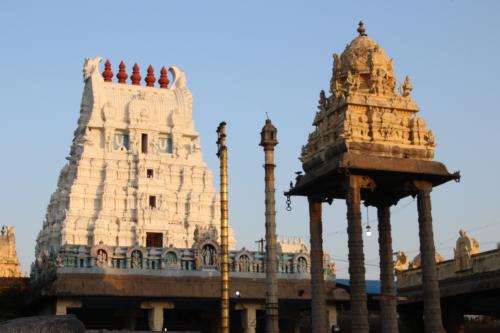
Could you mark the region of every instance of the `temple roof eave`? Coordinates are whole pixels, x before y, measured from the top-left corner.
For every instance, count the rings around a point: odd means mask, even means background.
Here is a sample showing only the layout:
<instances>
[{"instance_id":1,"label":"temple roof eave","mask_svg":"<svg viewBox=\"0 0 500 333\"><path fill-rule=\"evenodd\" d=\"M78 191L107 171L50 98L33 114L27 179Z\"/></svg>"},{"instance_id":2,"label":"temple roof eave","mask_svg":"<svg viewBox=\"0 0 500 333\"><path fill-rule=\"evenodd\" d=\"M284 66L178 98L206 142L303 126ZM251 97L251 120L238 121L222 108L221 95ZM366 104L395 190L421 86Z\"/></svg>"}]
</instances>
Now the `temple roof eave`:
<instances>
[{"instance_id":1,"label":"temple roof eave","mask_svg":"<svg viewBox=\"0 0 500 333\"><path fill-rule=\"evenodd\" d=\"M372 177L375 179L384 179L388 176L398 179L397 183L400 185L406 182L416 180L426 180L431 182L434 187L438 186L451 180L459 181L460 177L460 172L449 173L444 163L435 161L373 156L369 156L348 152L337 155L331 158L326 162L310 170L304 175L298 177L295 186L284 194L288 196L306 196L318 193L318 186L323 189L324 198L338 198L345 199L346 194L343 185L347 175L353 174ZM393 187L399 199L412 194L412 191L401 188Z\"/></svg>"}]
</instances>

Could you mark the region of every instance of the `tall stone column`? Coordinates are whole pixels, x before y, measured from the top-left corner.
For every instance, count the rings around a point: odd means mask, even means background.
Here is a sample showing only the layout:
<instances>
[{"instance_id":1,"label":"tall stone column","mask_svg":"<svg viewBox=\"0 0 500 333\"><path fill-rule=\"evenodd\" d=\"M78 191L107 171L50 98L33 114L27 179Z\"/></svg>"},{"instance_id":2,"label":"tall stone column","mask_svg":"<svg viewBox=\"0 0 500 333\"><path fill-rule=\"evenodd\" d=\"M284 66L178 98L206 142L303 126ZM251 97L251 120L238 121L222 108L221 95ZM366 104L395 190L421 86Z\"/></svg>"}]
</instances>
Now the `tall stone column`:
<instances>
[{"instance_id":1,"label":"tall stone column","mask_svg":"<svg viewBox=\"0 0 500 333\"><path fill-rule=\"evenodd\" d=\"M261 140L260 145L264 148L265 158L265 211L266 243L266 315L265 313L266 321L265 327L266 333L279 333L278 291L277 272L276 226L275 193L275 184L274 171L275 167L274 160L274 147L278 144L277 137L277 130L272 124L271 120L267 119L266 123L261 132Z\"/></svg>"},{"instance_id":2,"label":"tall stone column","mask_svg":"<svg viewBox=\"0 0 500 333\"><path fill-rule=\"evenodd\" d=\"M413 181L417 191L417 201L421 258L422 280L424 307L424 327L426 333L440 333L444 331L443 328L440 301L440 295L436 264L435 259L435 248L433 235L430 194L432 190L432 183L425 181Z\"/></svg>"},{"instance_id":3,"label":"tall stone column","mask_svg":"<svg viewBox=\"0 0 500 333\"><path fill-rule=\"evenodd\" d=\"M381 312L381 323L382 333L398 333L398 326L397 307L396 292L394 280L394 267L392 255L392 243L390 217L390 206L387 204L382 204L377 207L379 241L380 269L381 291L383 297L380 302Z\"/></svg>"},{"instance_id":4,"label":"tall stone column","mask_svg":"<svg viewBox=\"0 0 500 333\"><path fill-rule=\"evenodd\" d=\"M322 218L322 204L320 199L313 197L308 197L309 205L310 222L311 266L311 286L312 298L311 302L312 332L319 333L327 333L327 317L324 280L323 261Z\"/></svg>"},{"instance_id":5,"label":"tall stone column","mask_svg":"<svg viewBox=\"0 0 500 333\"><path fill-rule=\"evenodd\" d=\"M353 333L368 333L369 329L366 289L364 255L363 251L362 226L360 206L361 197L360 195L361 177L357 176L349 176L348 179L346 200L347 202L347 212L348 228L347 226L349 256L348 254L351 295L351 328Z\"/></svg>"}]
</instances>

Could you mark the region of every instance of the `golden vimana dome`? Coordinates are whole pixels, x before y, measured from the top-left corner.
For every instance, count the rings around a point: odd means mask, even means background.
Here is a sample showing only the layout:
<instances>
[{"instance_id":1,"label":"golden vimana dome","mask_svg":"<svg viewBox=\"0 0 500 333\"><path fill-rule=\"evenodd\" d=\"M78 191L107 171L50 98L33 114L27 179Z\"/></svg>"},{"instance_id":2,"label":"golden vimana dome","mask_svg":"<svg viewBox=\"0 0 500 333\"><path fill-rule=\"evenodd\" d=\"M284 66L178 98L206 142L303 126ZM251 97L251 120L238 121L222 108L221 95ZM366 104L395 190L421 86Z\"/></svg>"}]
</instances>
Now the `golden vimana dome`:
<instances>
[{"instance_id":1,"label":"golden vimana dome","mask_svg":"<svg viewBox=\"0 0 500 333\"><path fill-rule=\"evenodd\" d=\"M396 87L397 80L393 68L393 61L377 43L365 33L364 24L360 21L358 31L359 35L348 44L341 55L333 54L333 67L328 96L323 89L320 93L317 111L313 121L314 130L309 134L307 143L303 146L300 159L306 172L320 166L333 158L346 152L383 157L410 159L432 160L434 155L435 139L433 133L426 126L424 119L417 115L419 109L411 97L412 85L408 76Z\"/></svg>"},{"instance_id":2,"label":"golden vimana dome","mask_svg":"<svg viewBox=\"0 0 500 333\"><path fill-rule=\"evenodd\" d=\"M366 35L365 31L364 24L360 21L358 31L360 35L349 43L341 55L333 54L334 64L331 83L331 93L338 93L345 84L350 85L359 92L371 93L387 95L395 95L396 80L393 69L393 65L392 61L385 52L373 39Z\"/></svg>"}]
</instances>

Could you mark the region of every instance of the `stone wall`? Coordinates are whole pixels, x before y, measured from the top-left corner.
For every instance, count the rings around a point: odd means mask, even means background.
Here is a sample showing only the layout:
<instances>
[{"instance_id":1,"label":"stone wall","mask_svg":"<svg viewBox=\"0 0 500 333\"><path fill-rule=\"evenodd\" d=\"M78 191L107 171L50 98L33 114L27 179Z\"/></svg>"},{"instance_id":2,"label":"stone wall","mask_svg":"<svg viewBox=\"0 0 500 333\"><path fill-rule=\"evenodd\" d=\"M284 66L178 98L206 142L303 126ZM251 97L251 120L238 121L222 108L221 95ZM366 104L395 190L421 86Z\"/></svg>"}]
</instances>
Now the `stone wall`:
<instances>
[{"instance_id":1,"label":"stone wall","mask_svg":"<svg viewBox=\"0 0 500 333\"><path fill-rule=\"evenodd\" d=\"M470 256L470 267L464 267L462 263L458 262L458 258L441 262L437 264L438 279L441 281L454 278L465 277L488 272L492 272L500 270L500 249L474 254ZM421 286L422 282L422 273L420 268L418 269L411 269L397 272L397 285L400 290L402 289Z\"/></svg>"}]
</instances>

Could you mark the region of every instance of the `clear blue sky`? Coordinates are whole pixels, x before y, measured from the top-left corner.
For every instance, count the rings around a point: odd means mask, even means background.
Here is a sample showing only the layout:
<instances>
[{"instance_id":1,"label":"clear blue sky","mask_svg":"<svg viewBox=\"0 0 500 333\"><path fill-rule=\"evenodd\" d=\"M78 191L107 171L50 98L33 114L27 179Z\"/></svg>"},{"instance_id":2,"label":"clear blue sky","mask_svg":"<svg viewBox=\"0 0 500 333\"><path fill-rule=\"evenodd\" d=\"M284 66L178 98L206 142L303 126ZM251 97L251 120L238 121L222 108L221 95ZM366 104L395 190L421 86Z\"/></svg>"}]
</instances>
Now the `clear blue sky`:
<instances>
[{"instance_id":1,"label":"clear blue sky","mask_svg":"<svg viewBox=\"0 0 500 333\"><path fill-rule=\"evenodd\" d=\"M278 233L303 236L308 242L308 219L305 199L294 198L292 212L286 212L282 193L301 166L297 158L312 126L320 88L327 90L331 74L331 53L340 53L355 36L358 20L364 20L369 35L377 41L394 60L395 69L400 82L407 73L412 77L414 99L437 139L436 159L445 162L451 171L460 169L463 176L461 184L450 183L436 189L432 194L435 237L439 249L445 257L451 257L458 229L465 228L485 249L495 247L500 238L499 197L498 193L500 162L498 145L500 74L499 65L500 1L282 1L0 1L1 118L0 127L0 223L16 226L17 249L25 271L33 259L35 237L41 227L49 197L55 189L58 174L65 161L77 122L83 84L81 72L84 57L102 56L110 59L115 67L122 59L130 66L137 61L144 70L150 63L156 68L175 64L185 71L194 96L194 119L201 138L205 159L213 171L218 186L215 128L222 119L228 123L230 206L230 222L236 233L239 247L255 248L254 241L264 235L263 154L258 142L266 111L280 131L277 149L277 187ZM324 248L337 259L338 276L347 277L347 248L345 202L337 201L324 211ZM393 216L394 249L406 250L414 257L418 248L416 204L407 198L401 202ZM377 278L377 232L365 241L368 277ZM370 218L377 216L372 208Z\"/></svg>"}]
</instances>

